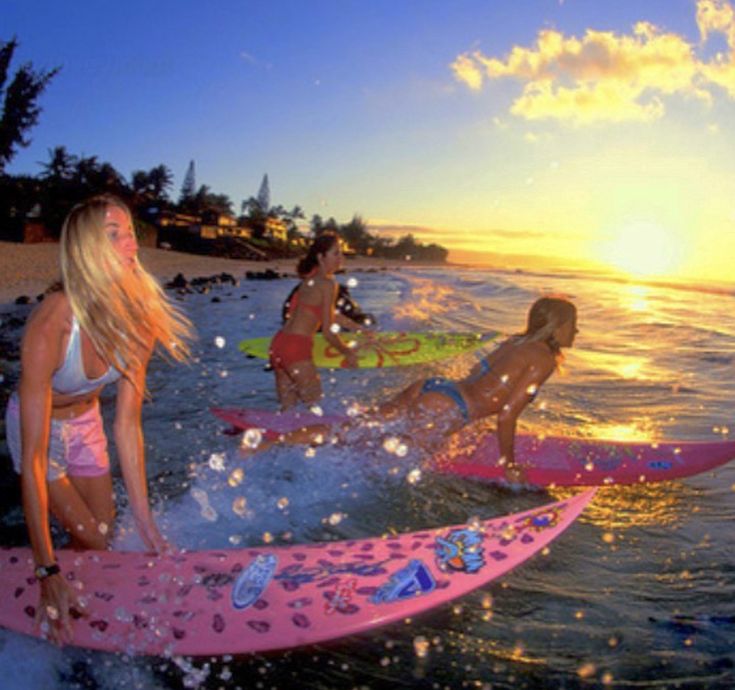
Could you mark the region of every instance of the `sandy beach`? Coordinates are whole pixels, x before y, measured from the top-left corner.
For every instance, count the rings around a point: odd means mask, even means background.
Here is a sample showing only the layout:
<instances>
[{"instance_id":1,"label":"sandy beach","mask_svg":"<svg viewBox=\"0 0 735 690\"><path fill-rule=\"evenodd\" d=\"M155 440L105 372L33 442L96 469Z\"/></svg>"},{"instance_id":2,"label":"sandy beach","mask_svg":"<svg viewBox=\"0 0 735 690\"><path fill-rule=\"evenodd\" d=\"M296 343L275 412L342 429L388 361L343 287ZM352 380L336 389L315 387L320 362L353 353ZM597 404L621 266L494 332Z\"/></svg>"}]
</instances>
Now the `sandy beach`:
<instances>
[{"instance_id":1,"label":"sandy beach","mask_svg":"<svg viewBox=\"0 0 735 690\"><path fill-rule=\"evenodd\" d=\"M0 305L12 303L19 297L24 295L30 297L32 301L60 276L58 259L59 255L59 243L24 244L0 241ZM284 274L294 274L297 259L289 259L259 262L198 255L141 246L139 253L141 263L161 281L168 281L181 272L187 279L227 272L241 279L247 271L264 271L268 269ZM412 265L411 262L360 257L346 258L345 265L346 270L394 269L404 266Z\"/></svg>"}]
</instances>

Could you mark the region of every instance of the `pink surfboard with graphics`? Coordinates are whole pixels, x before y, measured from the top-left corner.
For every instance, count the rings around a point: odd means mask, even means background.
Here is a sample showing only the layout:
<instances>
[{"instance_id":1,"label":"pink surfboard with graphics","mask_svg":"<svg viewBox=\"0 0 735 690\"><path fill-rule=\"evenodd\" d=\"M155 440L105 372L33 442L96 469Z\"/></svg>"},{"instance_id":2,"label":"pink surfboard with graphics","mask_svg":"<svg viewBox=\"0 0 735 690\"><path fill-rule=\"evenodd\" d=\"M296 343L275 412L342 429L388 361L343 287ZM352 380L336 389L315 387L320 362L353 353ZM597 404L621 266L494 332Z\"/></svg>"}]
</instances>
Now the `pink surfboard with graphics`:
<instances>
[{"instance_id":1,"label":"pink surfboard with graphics","mask_svg":"<svg viewBox=\"0 0 735 690\"><path fill-rule=\"evenodd\" d=\"M134 654L194 656L261 652L307 645L361 632L415 615L463 595L509 572L558 537L579 515L595 493L593 489L563 501L485 521L379 538L268 548L191 552L173 556L154 556L138 552L57 551L62 572L86 601L87 616L74 621L74 646ZM33 575L32 555L28 548L0 548L0 626L33 636L39 586Z\"/></svg>"},{"instance_id":2,"label":"pink surfboard with graphics","mask_svg":"<svg viewBox=\"0 0 735 690\"><path fill-rule=\"evenodd\" d=\"M656 442L610 441L585 438L531 435L518 433L515 442L516 461L524 467L528 484L543 486L596 486L612 484L624 485L684 478L714 469L735 458L735 441L668 441ZM432 470L478 479L503 480L504 473L499 457L496 434L487 432L474 440L468 431L466 445L453 453L435 456ZM348 417L330 416L321 417L305 412L297 413L289 412L281 413L258 410L213 408L212 412L219 418L239 429L261 428L267 438L275 438L280 434L312 424L336 424L346 421Z\"/></svg>"}]
</instances>

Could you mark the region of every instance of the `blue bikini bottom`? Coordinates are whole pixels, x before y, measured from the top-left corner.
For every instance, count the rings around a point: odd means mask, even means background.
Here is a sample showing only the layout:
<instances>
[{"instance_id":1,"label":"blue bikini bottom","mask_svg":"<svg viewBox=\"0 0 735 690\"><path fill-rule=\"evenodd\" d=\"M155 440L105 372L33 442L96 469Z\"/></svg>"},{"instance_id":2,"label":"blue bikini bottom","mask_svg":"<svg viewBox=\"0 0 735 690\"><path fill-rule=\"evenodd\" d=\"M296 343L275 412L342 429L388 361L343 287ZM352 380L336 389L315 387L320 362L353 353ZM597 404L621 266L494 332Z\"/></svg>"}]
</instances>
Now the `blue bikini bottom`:
<instances>
[{"instance_id":1,"label":"blue bikini bottom","mask_svg":"<svg viewBox=\"0 0 735 690\"><path fill-rule=\"evenodd\" d=\"M421 393L429 393L433 392L438 393L447 397L454 401L462 414L465 424L470 423L470 416L468 407L466 402L458 388L456 382L442 377L434 377L426 380L421 389Z\"/></svg>"}]
</instances>

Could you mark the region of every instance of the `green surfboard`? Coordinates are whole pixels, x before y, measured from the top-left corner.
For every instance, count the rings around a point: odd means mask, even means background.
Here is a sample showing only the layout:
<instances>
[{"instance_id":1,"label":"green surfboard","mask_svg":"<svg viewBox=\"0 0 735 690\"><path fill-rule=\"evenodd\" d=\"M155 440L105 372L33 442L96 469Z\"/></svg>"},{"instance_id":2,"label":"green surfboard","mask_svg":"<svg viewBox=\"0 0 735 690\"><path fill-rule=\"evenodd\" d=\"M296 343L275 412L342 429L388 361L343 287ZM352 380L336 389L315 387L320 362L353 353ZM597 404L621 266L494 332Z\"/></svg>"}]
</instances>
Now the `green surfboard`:
<instances>
[{"instance_id":1,"label":"green surfboard","mask_svg":"<svg viewBox=\"0 0 735 690\"><path fill-rule=\"evenodd\" d=\"M472 351L493 341L501 334L491 331L483 333L384 332L340 333L340 339L354 348L357 355L359 368L371 368L413 365L439 360ZM340 352L326 341L322 334L316 334L314 341L313 358L317 367L324 368L340 368L344 366L344 357ZM269 359L270 337L242 340L238 348L247 355L264 359Z\"/></svg>"}]
</instances>

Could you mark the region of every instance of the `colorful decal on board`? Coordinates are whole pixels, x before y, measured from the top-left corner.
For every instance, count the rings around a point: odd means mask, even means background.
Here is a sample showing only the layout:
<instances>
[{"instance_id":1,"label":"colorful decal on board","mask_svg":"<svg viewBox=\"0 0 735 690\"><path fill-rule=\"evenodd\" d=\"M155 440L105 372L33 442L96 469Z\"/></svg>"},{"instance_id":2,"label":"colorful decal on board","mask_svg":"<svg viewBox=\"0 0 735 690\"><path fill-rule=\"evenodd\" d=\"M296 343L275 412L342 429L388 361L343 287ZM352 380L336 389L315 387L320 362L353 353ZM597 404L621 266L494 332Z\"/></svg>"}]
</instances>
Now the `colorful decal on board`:
<instances>
[{"instance_id":1,"label":"colorful decal on board","mask_svg":"<svg viewBox=\"0 0 735 690\"><path fill-rule=\"evenodd\" d=\"M561 509L555 508L540 512L533 515L529 516L520 523L520 529L525 529L536 532L540 532L547 529L552 528L557 526L561 520L564 506Z\"/></svg>"},{"instance_id":2,"label":"colorful decal on board","mask_svg":"<svg viewBox=\"0 0 735 690\"><path fill-rule=\"evenodd\" d=\"M483 556L484 549L481 545L483 538L482 534L476 530L470 529L458 529L450 532L445 536L437 537L435 546L437 565L443 572L448 570L465 572L470 574L478 572L485 564L485 560Z\"/></svg>"},{"instance_id":3,"label":"colorful decal on board","mask_svg":"<svg viewBox=\"0 0 735 690\"><path fill-rule=\"evenodd\" d=\"M344 563L336 563L321 558L318 563L308 567L300 563L293 563L283 568L274 578L287 591L295 591L300 587L315 582L322 582L339 575L353 575L357 577L374 577L387 573L385 566L391 559L385 559L381 561L370 563L355 561Z\"/></svg>"},{"instance_id":4,"label":"colorful decal on board","mask_svg":"<svg viewBox=\"0 0 735 690\"><path fill-rule=\"evenodd\" d=\"M383 603L389 603L411 598L432 592L437 585L429 569L422 561L414 559L404 568L391 575L390 580L379 588L371 598L371 602L378 604Z\"/></svg>"},{"instance_id":5,"label":"colorful decal on board","mask_svg":"<svg viewBox=\"0 0 735 690\"><path fill-rule=\"evenodd\" d=\"M339 582L335 590L328 592L324 592L325 601L324 610L327 615L331 615L337 612L345 614L358 612L359 608L351 602L357 586L357 580L353 578L343 582Z\"/></svg>"},{"instance_id":6,"label":"colorful decal on board","mask_svg":"<svg viewBox=\"0 0 735 690\"><path fill-rule=\"evenodd\" d=\"M244 609L249 607L258 600L271 581L277 565L277 557L272 554L264 554L256 557L239 575L233 586L231 598L233 606L237 609Z\"/></svg>"}]
</instances>

